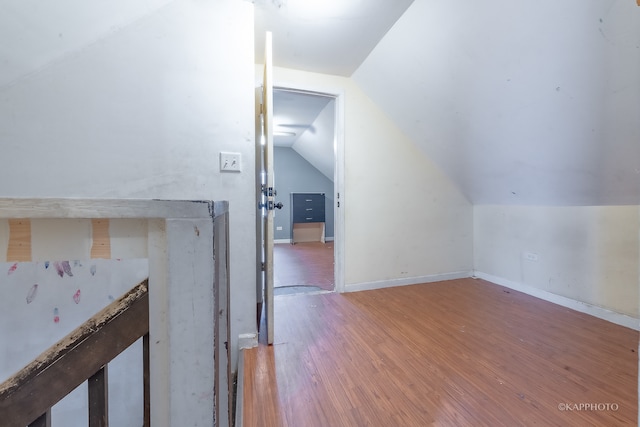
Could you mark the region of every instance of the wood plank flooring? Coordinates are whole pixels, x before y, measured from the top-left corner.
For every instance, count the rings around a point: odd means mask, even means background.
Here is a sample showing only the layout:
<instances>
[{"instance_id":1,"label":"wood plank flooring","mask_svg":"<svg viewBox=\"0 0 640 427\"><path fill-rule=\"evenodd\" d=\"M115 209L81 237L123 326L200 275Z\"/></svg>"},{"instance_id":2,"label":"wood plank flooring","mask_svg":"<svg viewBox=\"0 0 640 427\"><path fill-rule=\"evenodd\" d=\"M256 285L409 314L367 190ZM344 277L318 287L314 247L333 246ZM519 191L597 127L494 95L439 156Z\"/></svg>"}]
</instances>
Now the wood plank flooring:
<instances>
[{"instance_id":1,"label":"wood plank flooring","mask_svg":"<svg viewBox=\"0 0 640 427\"><path fill-rule=\"evenodd\" d=\"M245 350L244 426L454 426L636 426L638 403L638 332L480 280L464 279L451 281L344 294L297 295L277 297L275 303L275 345Z\"/></svg>"},{"instance_id":2,"label":"wood plank flooring","mask_svg":"<svg viewBox=\"0 0 640 427\"><path fill-rule=\"evenodd\" d=\"M334 247L333 242L306 242L293 245L287 243L274 245L274 287L290 287L311 286L329 291L334 290Z\"/></svg>"}]
</instances>

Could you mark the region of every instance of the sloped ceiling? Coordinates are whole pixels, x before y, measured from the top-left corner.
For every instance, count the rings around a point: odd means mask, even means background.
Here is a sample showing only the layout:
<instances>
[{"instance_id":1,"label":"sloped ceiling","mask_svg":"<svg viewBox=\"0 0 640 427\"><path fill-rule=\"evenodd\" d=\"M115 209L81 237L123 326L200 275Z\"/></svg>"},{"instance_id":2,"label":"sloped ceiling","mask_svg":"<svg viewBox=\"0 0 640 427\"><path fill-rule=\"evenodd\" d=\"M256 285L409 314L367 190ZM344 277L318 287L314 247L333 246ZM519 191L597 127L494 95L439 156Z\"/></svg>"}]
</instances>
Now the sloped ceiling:
<instances>
[{"instance_id":1,"label":"sloped ceiling","mask_svg":"<svg viewBox=\"0 0 640 427\"><path fill-rule=\"evenodd\" d=\"M640 204L640 7L628 0L577 0L525 2L444 0L416 0L352 76L367 93L443 170L475 204L578 205L611 205Z\"/></svg>"},{"instance_id":2,"label":"sloped ceiling","mask_svg":"<svg viewBox=\"0 0 640 427\"><path fill-rule=\"evenodd\" d=\"M356 7L345 15L314 16L293 20L293 0L255 0L257 23L276 6L290 22L274 27L285 32L275 36L275 65L345 75L358 68L351 76L384 111L432 158L475 204L609 205L640 204L640 9L632 0L578 0L523 2L448 0L424 0L372 3L359 0L336 2ZM88 2L80 0L63 0L51 3L38 0L3 0L0 5L0 88L85 48L167 5L171 0ZM304 43L293 31L310 31ZM340 25L343 30L329 31L331 23Z\"/></svg>"},{"instance_id":3,"label":"sloped ceiling","mask_svg":"<svg viewBox=\"0 0 640 427\"><path fill-rule=\"evenodd\" d=\"M292 147L295 151L308 161L325 176L332 182L334 182L334 170L335 158L334 154L335 138L335 100L330 98L326 105L320 113L310 128L306 130L295 142Z\"/></svg>"},{"instance_id":4,"label":"sloped ceiling","mask_svg":"<svg viewBox=\"0 0 640 427\"><path fill-rule=\"evenodd\" d=\"M329 74L350 76L371 51L386 32L414 0L252 0L255 6L255 57L257 63L264 63L264 49L265 31L273 32L273 57L275 66Z\"/></svg>"},{"instance_id":5,"label":"sloped ceiling","mask_svg":"<svg viewBox=\"0 0 640 427\"><path fill-rule=\"evenodd\" d=\"M300 137L304 132L308 130L315 134L316 130L314 123L320 113L326 106L332 98L303 92L274 88L273 95L273 114L274 136L274 146L291 147Z\"/></svg>"},{"instance_id":6,"label":"sloped ceiling","mask_svg":"<svg viewBox=\"0 0 640 427\"><path fill-rule=\"evenodd\" d=\"M274 138L274 146L290 147L317 169L330 180L334 182L335 105L335 100L331 97L280 89L274 89L273 104Z\"/></svg>"},{"instance_id":7,"label":"sloped ceiling","mask_svg":"<svg viewBox=\"0 0 640 427\"><path fill-rule=\"evenodd\" d=\"M0 5L0 88L22 77L36 72L48 64L61 59L90 45L100 39L110 34L171 2L171 0L156 0L134 1L124 0L102 1L64 0L52 2L37 0L3 0Z\"/></svg>"}]
</instances>

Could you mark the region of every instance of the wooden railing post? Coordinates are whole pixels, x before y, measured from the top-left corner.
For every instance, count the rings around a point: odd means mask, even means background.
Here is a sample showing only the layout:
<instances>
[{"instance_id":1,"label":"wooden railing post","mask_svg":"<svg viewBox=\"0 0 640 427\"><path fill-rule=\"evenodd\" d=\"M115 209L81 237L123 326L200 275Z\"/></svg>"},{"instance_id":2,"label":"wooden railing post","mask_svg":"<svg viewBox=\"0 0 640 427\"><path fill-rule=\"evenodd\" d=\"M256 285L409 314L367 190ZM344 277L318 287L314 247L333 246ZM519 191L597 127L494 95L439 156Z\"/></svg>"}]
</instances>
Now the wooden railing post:
<instances>
[{"instance_id":1,"label":"wooden railing post","mask_svg":"<svg viewBox=\"0 0 640 427\"><path fill-rule=\"evenodd\" d=\"M28 427L51 427L51 410L50 408L38 418L30 424L29 425Z\"/></svg>"},{"instance_id":2,"label":"wooden railing post","mask_svg":"<svg viewBox=\"0 0 640 427\"><path fill-rule=\"evenodd\" d=\"M92 376L88 380L88 398L89 420L89 427L108 427L108 369L106 364Z\"/></svg>"},{"instance_id":3,"label":"wooden railing post","mask_svg":"<svg viewBox=\"0 0 640 427\"><path fill-rule=\"evenodd\" d=\"M149 344L149 332L143 336L143 407L143 427L150 427L151 424L150 419L150 372L149 353L150 349Z\"/></svg>"},{"instance_id":4,"label":"wooden railing post","mask_svg":"<svg viewBox=\"0 0 640 427\"><path fill-rule=\"evenodd\" d=\"M217 373L214 366L215 338L215 302L217 297L213 263L214 223L212 217L205 219L191 219L175 218L149 222L149 300L150 340L151 422L154 427L188 426L223 427L216 419L214 399L215 379Z\"/></svg>"}]
</instances>

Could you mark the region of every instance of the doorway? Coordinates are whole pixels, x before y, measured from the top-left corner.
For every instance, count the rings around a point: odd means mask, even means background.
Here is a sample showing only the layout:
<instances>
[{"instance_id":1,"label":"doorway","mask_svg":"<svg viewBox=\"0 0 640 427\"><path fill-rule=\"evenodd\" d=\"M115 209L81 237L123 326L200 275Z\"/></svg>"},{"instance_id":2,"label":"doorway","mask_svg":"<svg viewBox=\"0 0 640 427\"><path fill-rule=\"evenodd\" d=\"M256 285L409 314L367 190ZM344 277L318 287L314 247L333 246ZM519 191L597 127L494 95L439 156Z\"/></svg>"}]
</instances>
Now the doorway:
<instances>
[{"instance_id":1,"label":"doorway","mask_svg":"<svg viewBox=\"0 0 640 427\"><path fill-rule=\"evenodd\" d=\"M337 245L340 234L338 230L340 193L336 182L339 175L337 165L337 133L338 100L336 95L282 87L274 87L273 96L274 185L278 192L274 198L285 206L274 214L274 296L283 295L340 291L336 273ZM314 200L313 209L319 209L315 202L321 202L323 211L320 219L309 215L300 216L300 209L293 200ZM311 208L301 207L310 212Z\"/></svg>"}]
</instances>

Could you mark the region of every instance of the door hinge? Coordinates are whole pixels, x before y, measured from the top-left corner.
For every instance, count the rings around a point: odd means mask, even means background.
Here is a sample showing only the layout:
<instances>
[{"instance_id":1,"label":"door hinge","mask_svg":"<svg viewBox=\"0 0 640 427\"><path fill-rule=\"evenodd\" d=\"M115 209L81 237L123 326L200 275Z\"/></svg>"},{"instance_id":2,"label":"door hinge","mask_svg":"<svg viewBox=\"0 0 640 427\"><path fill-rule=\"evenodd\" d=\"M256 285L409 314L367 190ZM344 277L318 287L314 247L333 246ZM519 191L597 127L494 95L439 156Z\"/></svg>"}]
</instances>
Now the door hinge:
<instances>
[{"instance_id":1,"label":"door hinge","mask_svg":"<svg viewBox=\"0 0 640 427\"><path fill-rule=\"evenodd\" d=\"M261 264L261 271L265 271L266 269L265 263L263 261Z\"/></svg>"}]
</instances>

